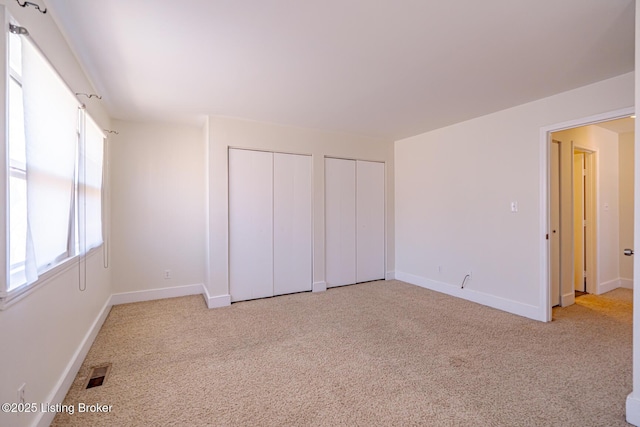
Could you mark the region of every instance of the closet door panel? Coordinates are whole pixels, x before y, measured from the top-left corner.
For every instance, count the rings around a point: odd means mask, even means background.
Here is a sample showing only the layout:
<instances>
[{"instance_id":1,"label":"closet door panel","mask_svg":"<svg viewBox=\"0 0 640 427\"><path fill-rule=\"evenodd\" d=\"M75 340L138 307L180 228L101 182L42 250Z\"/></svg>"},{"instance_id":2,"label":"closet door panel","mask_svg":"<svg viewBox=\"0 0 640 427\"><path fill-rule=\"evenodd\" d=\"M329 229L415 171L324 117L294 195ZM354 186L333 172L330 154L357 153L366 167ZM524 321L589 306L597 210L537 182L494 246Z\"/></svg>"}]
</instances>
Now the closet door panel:
<instances>
[{"instance_id":1,"label":"closet door panel","mask_svg":"<svg viewBox=\"0 0 640 427\"><path fill-rule=\"evenodd\" d=\"M229 232L230 292L232 301L238 301L273 296L273 153L229 149Z\"/></svg>"},{"instance_id":2,"label":"closet door panel","mask_svg":"<svg viewBox=\"0 0 640 427\"><path fill-rule=\"evenodd\" d=\"M312 162L309 156L274 153L274 262L274 295L278 295L297 292L308 291L312 289Z\"/></svg>"},{"instance_id":3,"label":"closet door panel","mask_svg":"<svg viewBox=\"0 0 640 427\"><path fill-rule=\"evenodd\" d=\"M326 258L326 277L327 287L339 286L356 283L356 162L352 160L335 159L327 158L325 162L325 227L326 245L325 250Z\"/></svg>"},{"instance_id":4,"label":"closet door panel","mask_svg":"<svg viewBox=\"0 0 640 427\"><path fill-rule=\"evenodd\" d=\"M357 268L356 281L361 282L384 279L385 275L385 194L384 190L385 180L384 163L364 161L356 161L356 211L357 237L356 252L357 256L356 263Z\"/></svg>"}]
</instances>

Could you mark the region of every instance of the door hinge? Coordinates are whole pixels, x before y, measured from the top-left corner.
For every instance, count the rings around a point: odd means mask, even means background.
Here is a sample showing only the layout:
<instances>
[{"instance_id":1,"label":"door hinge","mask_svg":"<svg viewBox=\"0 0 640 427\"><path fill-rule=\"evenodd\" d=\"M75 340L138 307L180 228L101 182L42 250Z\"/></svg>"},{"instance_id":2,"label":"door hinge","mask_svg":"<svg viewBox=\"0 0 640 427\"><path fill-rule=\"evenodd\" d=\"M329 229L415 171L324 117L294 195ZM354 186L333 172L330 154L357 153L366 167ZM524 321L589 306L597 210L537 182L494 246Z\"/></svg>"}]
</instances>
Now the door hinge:
<instances>
[{"instance_id":1,"label":"door hinge","mask_svg":"<svg viewBox=\"0 0 640 427\"><path fill-rule=\"evenodd\" d=\"M587 278L587 271L583 271L583 277L586 278Z\"/></svg>"}]
</instances>

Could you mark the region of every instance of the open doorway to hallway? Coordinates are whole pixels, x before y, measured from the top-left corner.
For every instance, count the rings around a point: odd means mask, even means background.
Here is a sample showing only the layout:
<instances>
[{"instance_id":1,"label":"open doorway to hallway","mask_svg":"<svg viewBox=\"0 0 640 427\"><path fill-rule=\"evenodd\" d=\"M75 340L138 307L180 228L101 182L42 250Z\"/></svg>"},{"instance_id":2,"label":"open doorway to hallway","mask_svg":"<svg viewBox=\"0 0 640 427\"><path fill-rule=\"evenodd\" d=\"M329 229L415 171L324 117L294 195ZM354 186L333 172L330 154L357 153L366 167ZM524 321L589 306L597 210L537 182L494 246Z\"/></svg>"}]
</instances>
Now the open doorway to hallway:
<instances>
[{"instance_id":1,"label":"open doorway to hallway","mask_svg":"<svg viewBox=\"0 0 640 427\"><path fill-rule=\"evenodd\" d=\"M631 258L623 255L624 248L633 248L634 119L627 117L619 119L552 132L549 139L549 239L549 289L551 306L566 306L574 303L576 297L585 293L601 294L620 287L632 288L633 284L633 263Z\"/></svg>"}]
</instances>

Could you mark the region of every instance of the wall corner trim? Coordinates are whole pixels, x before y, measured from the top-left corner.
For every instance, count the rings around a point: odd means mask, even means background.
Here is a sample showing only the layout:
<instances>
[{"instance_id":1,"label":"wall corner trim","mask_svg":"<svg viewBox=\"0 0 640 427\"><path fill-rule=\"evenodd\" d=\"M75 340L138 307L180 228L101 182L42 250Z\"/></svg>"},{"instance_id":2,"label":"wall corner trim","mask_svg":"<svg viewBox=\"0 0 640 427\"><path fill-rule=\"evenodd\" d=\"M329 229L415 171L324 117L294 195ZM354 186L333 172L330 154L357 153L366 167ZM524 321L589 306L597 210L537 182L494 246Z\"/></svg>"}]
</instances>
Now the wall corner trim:
<instances>
[{"instance_id":1,"label":"wall corner trim","mask_svg":"<svg viewBox=\"0 0 640 427\"><path fill-rule=\"evenodd\" d=\"M548 321L545 310L541 307L526 304L500 297L488 294L468 288L462 289L456 286L400 271L396 271L396 279L402 281L431 290L467 300L473 302L524 317L544 322Z\"/></svg>"},{"instance_id":2,"label":"wall corner trim","mask_svg":"<svg viewBox=\"0 0 640 427\"><path fill-rule=\"evenodd\" d=\"M53 390L46 401L52 404L61 404L66 396L77 374L112 307L112 297L108 297L104 305L83 339L80 345L76 350ZM56 413L54 412L38 412L38 416L35 421L34 425L43 427L48 426L52 423Z\"/></svg>"},{"instance_id":3,"label":"wall corner trim","mask_svg":"<svg viewBox=\"0 0 640 427\"><path fill-rule=\"evenodd\" d=\"M561 306L564 307L571 305L575 303L575 292L572 292L567 294L563 294L561 297Z\"/></svg>"},{"instance_id":4,"label":"wall corner trim","mask_svg":"<svg viewBox=\"0 0 640 427\"><path fill-rule=\"evenodd\" d=\"M231 296L228 294L213 296L210 295L207 286L203 284L202 287L202 293L206 303L209 309L218 308L229 306L231 305Z\"/></svg>"},{"instance_id":5,"label":"wall corner trim","mask_svg":"<svg viewBox=\"0 0 640 427\"><path fill-rule=\"evenodd\" d=\"M632 392L627 396L626 403L626 421L631 424L638 426L640 425L640 399Z\"/></svg>"},{"instance_id":6,"label":"wall corner trim","mask_svg":"<svg viewBox=\"0 0 640 427\"><path fill-rule=\"evenodd\" d=\"M312 292L323 292L327 290L327 285L325 281L317 281L319 282L314 282L312 286Z\"/></svg>"}]
</instances>

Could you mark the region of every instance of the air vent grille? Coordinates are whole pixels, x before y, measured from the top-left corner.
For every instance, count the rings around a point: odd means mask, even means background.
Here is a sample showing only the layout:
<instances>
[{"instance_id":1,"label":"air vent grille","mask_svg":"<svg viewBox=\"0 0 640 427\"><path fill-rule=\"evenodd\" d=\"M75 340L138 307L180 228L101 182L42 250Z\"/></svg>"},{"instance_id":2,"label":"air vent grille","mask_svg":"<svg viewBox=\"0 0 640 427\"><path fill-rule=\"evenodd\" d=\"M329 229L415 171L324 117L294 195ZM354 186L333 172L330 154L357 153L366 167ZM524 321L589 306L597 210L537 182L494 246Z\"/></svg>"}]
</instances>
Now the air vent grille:
<instances>
[{"instance_id":1,"label":"air vent grille","mask_svg":"<svg viewBox=\"0 0 640 427\"><path fill-rule=\"evenodd\" d=\"M85 388L87 389L99 386L102 386L105 382L110 372L111 364L105 364L97 366L92 367L87 384Z\"/></svg>"}]
</instances>

